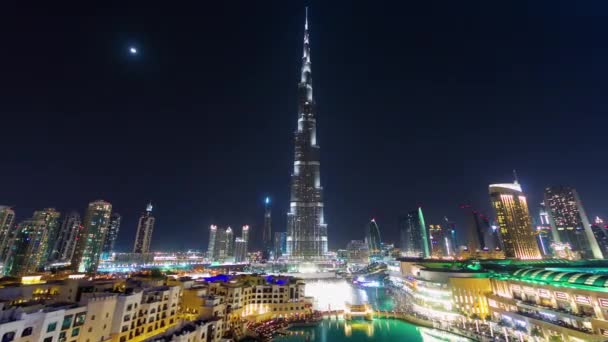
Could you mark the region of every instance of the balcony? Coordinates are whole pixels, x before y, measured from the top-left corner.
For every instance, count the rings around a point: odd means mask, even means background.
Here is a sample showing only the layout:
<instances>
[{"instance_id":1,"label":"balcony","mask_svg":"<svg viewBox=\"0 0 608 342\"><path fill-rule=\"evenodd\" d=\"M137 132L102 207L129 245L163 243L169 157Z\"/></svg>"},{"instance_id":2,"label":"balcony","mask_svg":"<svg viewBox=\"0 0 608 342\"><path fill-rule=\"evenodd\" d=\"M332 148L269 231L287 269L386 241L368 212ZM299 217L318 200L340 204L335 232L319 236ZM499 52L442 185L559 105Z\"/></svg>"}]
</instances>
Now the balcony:
<instances>
[{"instance_id":1,"label":"balcony","mask_svg":"<svg viewBox=\"0 0 608 342\"><path fill-rule=\"evenodd\" d=\"M541 321L562 327L580 332L588 334L593 334L593 331L591 329L583 328L576 327L563 321L559 320L552 320L537 314L528 312L520 311L515 312L519 315L534 319L535 320Z\"/></svg>"},{"instance_id":2,"label":"balcony","mask_svg":"<svg viewBox=\"0 0 608 342\"><path fill-rule=\"evenodd\" d=\"M579 313L575 313L572 311L554 307L541 305L534 302L528 301L516 301L516 306L530 310L540 310L548 312L553 315L565 317L575 320L585 322L590 322L594 315L590 314Z\"/></svg>"}]
</instances>

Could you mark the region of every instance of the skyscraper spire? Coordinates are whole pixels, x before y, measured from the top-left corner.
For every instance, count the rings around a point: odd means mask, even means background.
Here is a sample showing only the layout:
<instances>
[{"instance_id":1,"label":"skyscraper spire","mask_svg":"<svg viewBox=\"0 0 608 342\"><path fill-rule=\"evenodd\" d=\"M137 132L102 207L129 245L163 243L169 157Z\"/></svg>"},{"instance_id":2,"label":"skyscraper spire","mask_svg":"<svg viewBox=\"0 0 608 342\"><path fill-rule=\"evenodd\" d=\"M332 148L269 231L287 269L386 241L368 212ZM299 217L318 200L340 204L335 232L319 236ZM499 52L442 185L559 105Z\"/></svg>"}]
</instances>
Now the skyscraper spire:
<instances>
[{"instance_id":1,"label":"skyscraper spire","mask_svg":"<svg viewBox=\"0 0 608 342\"><path fill-rule=\"evenodd\" d=\"M301 259L316 259L323 258L327 253L327 226L324 221L323 210L323 191L320 180L319 161L319 149L316 138L316 123L313 97L312 92L311 58L310 51L308 18L306 14L305 23L303 54L302 61L301 80L298 86L298 126L295 135L294 169L291 178L291 189L290 210L288 214L287 245L287 253L290 258Z\"/></svg>"},{"instance_id":2,"label":"skyscraper spire","mask_svg":"<svg viewBox=\"0 0 608 342\"><path fill-rule=\"evenodd\" d=\"M300 92L300 115L312 115L313 98L312 93L311 59L309 39L307 8L306 9L306 14L304 35L303 52L302 62L301 79L299 86Z\"/></svg>"}]
</instances>

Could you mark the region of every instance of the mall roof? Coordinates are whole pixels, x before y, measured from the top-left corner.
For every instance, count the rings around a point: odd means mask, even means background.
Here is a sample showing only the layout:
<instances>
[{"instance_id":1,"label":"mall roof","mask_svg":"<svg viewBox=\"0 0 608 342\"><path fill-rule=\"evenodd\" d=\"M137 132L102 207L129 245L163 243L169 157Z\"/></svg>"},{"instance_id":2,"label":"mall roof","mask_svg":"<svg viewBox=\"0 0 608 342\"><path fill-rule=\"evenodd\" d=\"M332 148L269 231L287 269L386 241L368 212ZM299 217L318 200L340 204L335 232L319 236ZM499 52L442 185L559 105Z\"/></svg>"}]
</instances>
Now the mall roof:
<instances>
[{"instance_id":1,"label":"mall roof","mask_svg":"<svg viewBox=\"0 0 608 342\"><path fill-rule=\"evenodd\" d=\"M600 274L591 272L584 272L570 271L570 272L551 270L543 268L528 268L526 269L519 269L510 273L510 276L524 280L552 283L559 283L563 285L586 286L605 288L608 288L608 274Z\"/></svg>"}]
</instances>

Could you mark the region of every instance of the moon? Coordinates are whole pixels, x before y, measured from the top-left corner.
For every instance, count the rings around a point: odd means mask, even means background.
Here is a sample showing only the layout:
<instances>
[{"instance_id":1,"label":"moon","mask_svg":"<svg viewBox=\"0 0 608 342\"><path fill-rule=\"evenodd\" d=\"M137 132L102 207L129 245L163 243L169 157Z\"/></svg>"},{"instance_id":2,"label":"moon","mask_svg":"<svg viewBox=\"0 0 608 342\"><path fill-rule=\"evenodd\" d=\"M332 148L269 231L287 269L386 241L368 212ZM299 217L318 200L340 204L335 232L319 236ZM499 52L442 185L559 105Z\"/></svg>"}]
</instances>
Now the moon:
<instances>
[{"instance_id":1,"label":"moon","mask_svg":"<svg viewBox=\"0 0 608 342\"><path fill-rule=\"evenodd\" d=\"M129 50L130 54L134 55L138 53L136 52L138 52L136 47L130 47Z\"/></svg>"}]
</instances>

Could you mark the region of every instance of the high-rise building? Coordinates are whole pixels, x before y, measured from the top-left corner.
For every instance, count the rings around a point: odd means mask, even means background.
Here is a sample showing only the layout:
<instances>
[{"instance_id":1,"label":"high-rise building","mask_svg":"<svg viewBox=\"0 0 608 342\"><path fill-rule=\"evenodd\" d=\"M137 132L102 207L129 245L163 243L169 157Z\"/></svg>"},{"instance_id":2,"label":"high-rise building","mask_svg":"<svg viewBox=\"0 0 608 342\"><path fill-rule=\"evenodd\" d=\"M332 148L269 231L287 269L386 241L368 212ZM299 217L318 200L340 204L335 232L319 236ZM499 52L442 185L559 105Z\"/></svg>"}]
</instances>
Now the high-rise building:
<instances>
[{"instance_id":1,"label":"high-rise building","mask_svg":"<svg viewBox=\"0 0 608 342\"><path fill-rule=\"evenodd\" d=\"M80 231L84 228L81 223L81 218L79 212L73 211L67 214L63 219L60 230L53 249L53 253L51 256L52 260L66 260L68 261L72 259Z\"/></svg>"},{"instance_id":2,"label":"high-rise building","mask_svg":"<svg viewBox=\"0 0 608 342\"><path fill-rule=\"evenodd\" d=\"M39 217L26 220L20 223L16 230L15 236L10 245L5 270L6 274L12 276L22 276L36 272L45 265L48 245L48 231L47 227L48 223L40 215L36 215Z\"/></svg>"},{"instance_id":3,"label":"high-rise building","mask_svg":"<svg viewBox=\"0 0 608 342\"><path fill-rule=\"evenodd\" d=\"M379 228L375 219L373 217L366 226L365 236L365 240L368 246L370 257L375 258L381 257L381 237Z\"/></svg>"},{"instance_id":4,"label":"high-rise building","mask_svg":"<svg viewBox=\"0 0 608 342\"><path fill-rule=\"evenodd\" d=\"M243 237L237 237L235 240L235 253L234 251L235 262L242 262L246 261L247 257L246 246L246 242L241 238Z\"/></svg>"},{"instance_id":5,"label":"high-rise building","mask_svg":"<svg viewBox=\"0 0 608 342\"><path fill-rule=\"evenodd\" d=\"M497 184L490 184L489 189L492 205L496 213L498 226L502 240L504 254L507 258L530 259L541 259L542 257L535 238L526 198L518 182L513 183Z\"/></svg>"},{"instance_id":6,"label":"high-rise building","mask_svg":"<svg viewBox=\"0 0 608 342\"><path fill-rule=\"evenodd\" d=\"M580 253L581 257L587 259L603 259L603 255L591 229L589 221L578 194L574 188L567 186L552 186L545 189L545 198L544 202L548 212L554 240L561 243L568 243L573 251Z\"/></svg>"},{"instance_id":7,"label":"high-rise building","mask_svg":"<svg viewBox=\"0 0 608 342\"><path fill-rule=\"evenodd\" d=\"M45 221L46 225L47 233L47 245L45 249L45 254L44 259L49 261L54 253L54 248L56 240L59 234L59 221L60 213L53 208L46 208L42 210L35 211L32 218L35 220L39 219Z\"/></svg>"},{"instance_id":8,"label":"high-rise building","mask_svg":"<svg viewBox=\"0 0 608 342\"><path fill-rule=\"evenodd\" d=\"M154 227L155 219L152 215L152 210L153 208L152 203L148 203L146 209L139 218L136 236L133 249L133 253L146 253L150 252L150 245Z\"/></svg>"},{"instance_id":9,"label":"high-rise building","mask_svg":"<svg viewBox=\"0 0 608 342\"><path fill-rule=\"evenodd\" d=\"M608 228L604 222L600 217L596 217L593 224L590 226L593 232L596 240L604 256L608 256Z\"/></svg>"},{"instance_id":10,"label":"high-rise building","mask_svg":"<svg viewBox=\"0 0 608 342\"><path fill-rule=\"evenodd\" d=\"M110 221L112 209L112 205L106 201L100 200L90 202L86 211L82 229L78 237L78 241L76 247L72 260L72 267L79 272L95 273L98 267L103 245Z\"/></svg>"},{"instance_id":11,"label":"high-rise building","mask_svg":"<svg viewBox=\"0 0 608 342\"><path fill-rule=\"evenodd\" d=\"M275 259L279 259L281 257L286 254L287 246L286 242L287 240L287 236L286 232L275 232L274 235L274 257Z\"/></svg>"},{"instance_id":12,"label":"high-rise building","mask_svg":"<svg viewBox=\"0 0 608 342\"><path fill-rule=\"evenodd\" d=\"M541 202L539 210L539 221L536 225L536 231L537 241L540 249L544 256L552 256L553 252L551 247L554 241L553 242L552 228L550 223L550 219L544 202Z\"/></svg>"},{"instance_id":13,"label":"high-rise building","mask_svg":"<svg viewBox=\"0 0 608 342\"><path fill-rule=\"evenodd\" d=\"M242 238L246 244L248 244L249 238L249 229L250 229L249 225L244 225L242 228Z\"/></svg>"},{"instance_id":14,"label":"high-rise building","mask_svg":"<svg viewBox=\"0 0 608 342\"><path fill-rule=\"evenodd\" d=\"M294 169L291 178L291 188L290 209L287 219L287 253L291 259L323 259L326 255L328 250L327 229L323 213L324 209L319 164L319 147L317 143L315 105L313 98L313 93L311 71L311 58L309 40L308 20L306 16L304 36L304 43L301 74L299 86L298 125L295 137Z\"/></svg>"},{"instance_id":15,"label":"high-rise building","mask_svg":"<svg viewBox=\"0 0 608 342\"><path fill-rule=\"evenodd\" d=\"M13 228L14 226L15 214L14 210L10 207L6 206L0 206L0 261L4 261L6 257L14 231Z\"/></svg>"},{"instance_id":16,"label":"high-rise building","mask_svg":"<svg viewBox=\"0 0 608 342\"><path fill-rule=\"evenodd\" d=\"M110 218L110 222L104 243L102 249L102 254L101 259L107 259L111 256L114 251L115 245L118 235L120 229L121 219L121 215L117 213L113 213Z\"/></svg>"},{"instance_id":17,"label":"high-rise building","mask_svg":"<svg viewBox=\"0 0 608 342\"><path fill-rule=\"evenodd\" d=\"M428 234L423 214L420 206L418 209L410 212L399 219L399 227L401 238L401 251L404 256L409 257L417 257L428 258L430 255Z\"/></svg>"},{"instance_id":18,"label":"high-rise building","mask_svg":"<svg viewBox=\"0 0 608 342\"><path fill-rule=\"evenodd\" d=\"M432 258L440 258L448 255L449 245L448 247L449 242L448 237L444 235L444 230L441 225L429 225L429 237L431 250L430 251Z\"/></svg>"},{"instance_id":19,"label":"high-rise building","mask_svg":"<svg viewBox=\"0 0 608 342\"><path fill-rule=\"evenodd\" d=\"M207 252L208 258L212 261L223 261L234 256L235 250L233 230L230 226L225 229L212 225L210 231L210 239ZM245 245L245 254L246 252L248 233L248 226L243 226L243 237L240 238Z\"/></svg>"},{"instance_id":20,"label":"high-rise building","mask_svg":"<svg viewBox=\"0 0 608 342\"><path fill-rule=\"evenodd\" d=\"M227 227L226 231L225 232L225 245L226 243L225 252L225 257L228 258L234 256L234 235L233 231L231 227Z\"/></svg>"},{"instance_id":21,"label":"high-rise building","mask_svg":"<svg viewBox=\"0 0 608 342\"><path fill-rule=\"evenodd\" d=\"M346 249L348 254L347 262L352 265L367 265L369 262L369 253L368 246L366 242L362 240L353 240L348 243Z\"/></svg>"},{"instance_id":22,"label":"high-rise building","mask_svg":"<svg viewBox=\"0 0 608 342\"><path fill-rule=\"evenodd\" d=\"M270 199L269 197L265 197L265 209L263 231L263 259L268 260L270 256L272 249L272 213Z\"/></svg>"},{"instance_id":23,"label":"high-rise building","mask_svg":"<svg viewBox=\"0 0 608 342\"><path fill-rule=\"evenodd\" d=\"M217 226L215 225L211 225L210 228L209 234L209 238L207 252L207 258L211 260L213 260L215 248L215 244L217 232Z\"/></svg>"},{"instance_id":24,"label":"high-rise building","mask_svg":"<svg viewBox=\"0 0 608 342\"><path fill-rule=\"evenodd\" d=\"M455 223L451 221L446 217L444 217L445 224L444 227L446 230L444 234L448 239L447 254L450 255L455 255L459 248L456 237L456 227Z\"/></svg>"}]
</instances>

